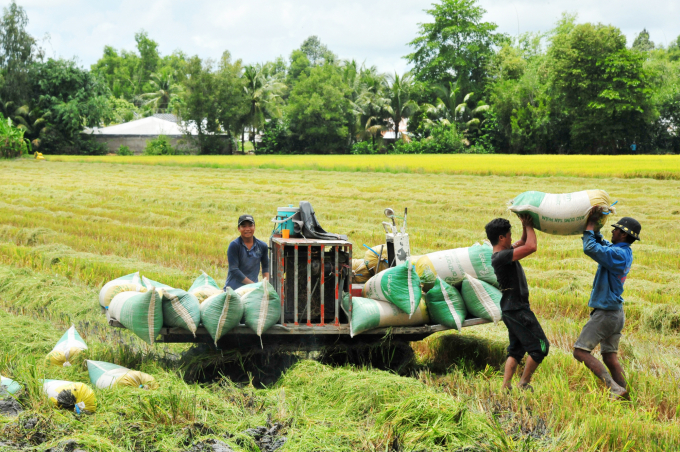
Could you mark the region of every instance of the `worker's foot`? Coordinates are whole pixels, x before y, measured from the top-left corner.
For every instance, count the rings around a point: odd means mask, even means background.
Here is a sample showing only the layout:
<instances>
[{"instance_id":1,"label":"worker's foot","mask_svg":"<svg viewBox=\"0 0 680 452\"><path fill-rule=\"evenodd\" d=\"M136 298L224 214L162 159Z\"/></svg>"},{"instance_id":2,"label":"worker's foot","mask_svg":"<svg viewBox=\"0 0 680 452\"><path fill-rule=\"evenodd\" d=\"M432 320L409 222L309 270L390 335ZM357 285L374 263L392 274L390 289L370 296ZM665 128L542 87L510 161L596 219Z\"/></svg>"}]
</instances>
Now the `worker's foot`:
<instances>
[{"instance_id":1,"label":"worker's foot","mask_svg":"<svg viewBox=\"0 0 680 452\"><path fill-rule=\"evenodd\" d=\"M625 388L623 388L617 384L615 383L611 386L610 391L610 398L613 400L629 400L629 396L628 393Z\"/></svg>"},{"instance_id":2,"label":"worker's foot","mask_svg":"<svg viewBox=\"0 0 680 452\"><path fill-rule=\"evenodd\" d=\"M533 393L534 393L534 389L529 383L525 383L525 384L520 383L519 385L518 383L518 388L523 391L527 391Z\"/></svg>"}]
</instances>

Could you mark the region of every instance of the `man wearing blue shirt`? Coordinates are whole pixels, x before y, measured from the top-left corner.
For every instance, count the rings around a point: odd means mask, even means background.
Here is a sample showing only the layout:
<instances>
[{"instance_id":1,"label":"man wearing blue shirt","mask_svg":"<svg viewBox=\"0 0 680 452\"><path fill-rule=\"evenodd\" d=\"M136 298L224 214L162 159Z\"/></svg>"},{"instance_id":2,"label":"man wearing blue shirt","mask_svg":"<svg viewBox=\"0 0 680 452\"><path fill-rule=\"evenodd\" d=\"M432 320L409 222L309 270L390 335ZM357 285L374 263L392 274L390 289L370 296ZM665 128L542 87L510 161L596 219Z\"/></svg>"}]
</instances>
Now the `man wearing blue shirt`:
<instances>
[{"instance_id":1,"label":"man wearing blue shirt","mask_svg":"<svg viewBox=\"0 0 680 452\"><path fill-rule=\"evenodd\" d=\"M583 252L599 264L594 281L589 303L592 310L590 317L574 346L574 358L583 363L608 386L613 397L627 397L627 384L617 355L621 332L625 323L622 294L624 290L623 286L632 265L633 259L631 244L640 239L641 224L636 220L629 217L622 218L612 226L612 242L605 241L599 231L598 222L601 215L595 212L589 219L583 235ZM590 354L599 343L601 347L601 352L604 364Z\"/></svg>"},{"instance_id":2,"label":"man wearing blue shirt","mask_svg":"<svg viewBox=\"0 0 680 452\"><path fill-rule=\"evenodd\" d=\"M240 236L230 243L227 251L228 261L228 274L225 287L230 287L235 290L244 285L253 283L258 281L258 276L261 270L264 278L269 278L269 268L268 247L266 243L254 237L255 229L255 225L254 218L248 214L239 216L238 225Z\"/></svg>"}]
</instances>

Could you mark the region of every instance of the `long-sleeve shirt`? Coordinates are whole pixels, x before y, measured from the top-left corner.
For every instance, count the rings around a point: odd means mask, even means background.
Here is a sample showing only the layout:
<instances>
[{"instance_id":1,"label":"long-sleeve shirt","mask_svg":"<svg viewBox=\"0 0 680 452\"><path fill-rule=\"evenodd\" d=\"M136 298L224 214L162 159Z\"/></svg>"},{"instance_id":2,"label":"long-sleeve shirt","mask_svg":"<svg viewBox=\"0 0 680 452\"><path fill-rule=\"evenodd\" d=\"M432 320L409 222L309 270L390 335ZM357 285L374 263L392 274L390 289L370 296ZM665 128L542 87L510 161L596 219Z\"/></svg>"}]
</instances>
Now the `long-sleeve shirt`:
<instances>
[{"instance_id":1,"label":"long-sleeve shirt","mask_svg":"<svg viewBox=\"0 0 680 452\"><path fill-rule=\"evenodd\" d=\"M268 247L266 243L255 238L251 250L247 248L240 236L229 244L227 254L229 267L228 268L228 276L224 287L230 287L235 290L244 285L243 280L247 278L254 282L257 282L261 267L263 273L267 273L269 269Z\"/></svg>"},{"instance_id":2,"label":"long-sleeve shirt","mask_svg":"<svg viewBox=\"0 0 680 452\"><path fill-rule=\"evenodd\" d=\"M623 242L612 244L604 239L600 233L586 230L583 235L583 252L599 264L594 281L588 306L594 309L611 310L621 310L624 300L622 296L624 283L632 265L633 259L633 254L629 243Z\"/></svg>"}]
</instances>

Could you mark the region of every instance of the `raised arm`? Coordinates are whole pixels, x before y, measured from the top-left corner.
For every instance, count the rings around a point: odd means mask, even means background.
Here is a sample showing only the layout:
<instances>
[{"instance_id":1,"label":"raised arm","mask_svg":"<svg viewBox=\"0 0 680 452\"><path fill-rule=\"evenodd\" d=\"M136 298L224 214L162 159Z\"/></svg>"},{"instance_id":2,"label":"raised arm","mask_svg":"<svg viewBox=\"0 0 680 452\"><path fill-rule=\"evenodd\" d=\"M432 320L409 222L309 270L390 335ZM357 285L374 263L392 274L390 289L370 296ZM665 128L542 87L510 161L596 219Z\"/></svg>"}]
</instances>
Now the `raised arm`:
<instances>
[{"instance_id":1,"label":"raised arm","mask_svg":"<svg viewBox=\"0 0 680 452\"><path fill-rule=\"evenodd\" d=\"M522 237L518 243L522 241L522 245L518 246L513 245L514 249L513 256L513 261L521 260L537 251L537 238L533 226L531 216L525 215L521 217L523 227L523 233Z\"/></svg>"}]
</instances>

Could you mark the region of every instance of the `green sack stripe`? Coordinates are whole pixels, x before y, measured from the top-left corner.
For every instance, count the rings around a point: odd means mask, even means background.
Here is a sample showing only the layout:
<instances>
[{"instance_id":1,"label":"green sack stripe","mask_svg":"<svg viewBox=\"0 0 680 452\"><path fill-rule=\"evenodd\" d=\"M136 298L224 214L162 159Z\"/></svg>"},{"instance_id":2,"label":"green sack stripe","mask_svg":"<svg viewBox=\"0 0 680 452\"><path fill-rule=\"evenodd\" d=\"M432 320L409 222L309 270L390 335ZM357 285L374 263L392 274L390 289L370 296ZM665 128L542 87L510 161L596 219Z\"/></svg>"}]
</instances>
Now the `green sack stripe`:
<instances>
[{"instance_id":1,"label":"green sack stripe","mask_svg":"<svg viewBox=\"0 0 680 452\"><path fill-rule=\"evenodd\" d=\"M243 315L244 310L242 301L238 294L228 287L226 292L221 292L209 297L200 304L200 309L201 321L213 339L216 346L218 340L234 327L238 325Z\"/></svg>"},{"instance_id":2,"label":"green sack stripe","mask_svg":"<svg viewBox=\"0 0 680 452\"><path fill-rule=\"evenodd\" d=\"M253 330L259 336L268 329L279 321L281 312L280 299L273 286L266 280L261 281L263 282L256 283L259 287L244 295L242 299L245 312L245 324Z\"/></svg>"},{"instance_id":3,"label":"green sack stripe","mask_svg":"<svg viewBox=\"0 0 680 452\"><path fill-rule=\"evenodd\" d=\"M476 299L487 314L489 319L496 323L500 320L502 315L499 306L500 299L501 295L499 291L491 286L486 287L484 282L476 279L467 274L463 284L468 286L470 290L472 290ZM494 293L494 298L497 298L496 302L489 292L495 291L499 293ZM478 315L480 313L474 313Z\"/></svg>"},{"instance_id":4,"label":"green sack stripe","mask_svg":"<svg viewBox=\"0 0 680 452\"><path fill-rule=\"evenodd\" d=\"M233 296L237 294L231 292L225 293L225 297L222 310L217 324L216 333L216 337L222 337L222 331L224 327L227 317Z\"/></svg>"},{"instance_id":5,"label":"green sack stripe","mask_svg":"<svg viewBox=\"0 0 680 452\"><path fill-rule=\"evenodd\" d=\"M98 361L87 360L87 365L91 383L96 386L98 380L108 371L123 367L111 363Z\"/></svg>"},{"instance_id":6,"label":"green sack stripe","mask_svg":"<svg viewBox=\"0 0 680 452\"><path fill-rule=\"evenodd\" d=\"M410 262L406 262L398 266L390 268L381 272L373 277L367 282L363 295L368 298L391 302L400 309L411 316L415 311L421 299L420 279Z\"/></svg>"},{"instance_id":7,"label":"green sack stripe","mask_svg":"<svg viewBox=\"0 0 680 452\"><path fill-rule=\"evenodd\" d=\"M163 316L165 325L183 328L193 333L194 337L200 320L200 308L199 303L196 297L180 289L173 290L163 290Z\"/></svg>"},{"instance_id":8,"label":"green sack stripe","mask_svg":"<svg viewBox=\"0 0 680 452\"><path fill-rule=\"evenodd\" d=\"M127 328L131 330L146 342L153 346L156 336L159 334L162 327L162 304L158 298L159 296L156 290L153 287L145 293L136 293L125 300L123 305L120 310L120 318L117 320ZM129 294L124 292L116 297L120 297Z\"/></svg>"},{"instance_id":9,"label":"green sack stripe","mask_svg":"<svg viewBox=\"0 0 680 452\"><path fill-rule=\"evenodd\" d=\"M527 191L515 197L511 203L514 206L522 206L527 205L539 208L546 194L544 192L534 191Z\"/></svg>"},{"instance_id":10,"label":"green sack stripe","mask_svg":"<svg viewBox=\"0 0 680 452\"><path fill-rule=\"evenodd\" d=\"M443 296L449 311L454 320L458 330L460 331L462 328L462 321L455 308L454 308L452 300L450 298L448 289L452 286L445 287L449 285L440 279L439 279L441 290Z\"/></svg>"}]
</instances>

